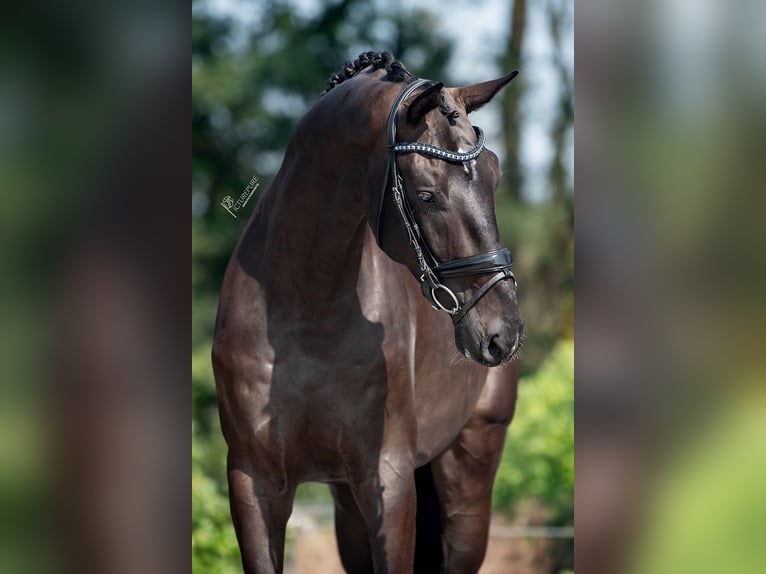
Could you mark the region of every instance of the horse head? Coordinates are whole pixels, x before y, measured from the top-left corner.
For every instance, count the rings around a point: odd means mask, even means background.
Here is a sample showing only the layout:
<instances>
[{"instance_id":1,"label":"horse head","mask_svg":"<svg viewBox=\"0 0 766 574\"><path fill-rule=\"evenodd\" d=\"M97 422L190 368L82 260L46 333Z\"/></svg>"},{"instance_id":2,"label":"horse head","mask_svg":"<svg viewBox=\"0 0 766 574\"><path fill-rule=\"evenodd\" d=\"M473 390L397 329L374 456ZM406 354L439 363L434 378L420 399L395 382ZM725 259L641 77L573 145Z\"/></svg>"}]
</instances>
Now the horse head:
<instances>
[{"instance_id":1,"label":"horse head","mask_svg":"<svg viewBox=\"0 0 766 574\"><path fill-rule=\"evenodd\" d=\"M510 253L501 247L495 212L494 196L501 175L498 157L483 145L483 132L469 123L468 115L489 101L518 74L514 72L501 78L464 87L446 88L442 84L420 80L405 86L391 107L388 126L388 174L381 195L370 202L368 221L375 231L379 245L393 259L407 266L421 284L424 294L436 308L448 312L453 318L456 347L468 358L488 366L494 366L516 358L522 342L523 324L518 307L515 278L510 271Z\"/></svg>"}]
</instances>

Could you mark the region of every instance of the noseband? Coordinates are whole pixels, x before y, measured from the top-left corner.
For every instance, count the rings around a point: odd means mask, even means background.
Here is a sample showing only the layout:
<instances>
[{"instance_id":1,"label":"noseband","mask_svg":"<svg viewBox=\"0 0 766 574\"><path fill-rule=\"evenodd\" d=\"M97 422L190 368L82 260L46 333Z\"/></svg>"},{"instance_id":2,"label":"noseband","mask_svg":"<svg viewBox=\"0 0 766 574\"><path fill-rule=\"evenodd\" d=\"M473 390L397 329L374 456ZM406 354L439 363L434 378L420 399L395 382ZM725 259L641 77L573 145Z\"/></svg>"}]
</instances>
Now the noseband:
<instances>
[{"instance_id":1,"label":"noseband","mask_svg":"<svg viewBox=\"0 0 766 574\"><path fill-rule=\"evenodd\" d=\"M508 279L516 280L510 269L512 262L510 250L503 248L439 263L433 255L421 233L406 195L396 162L396 155L403 153L418 153L431 156L452 163L465 163L475 160L484 148L484 135L481 129L474 126L477 137L477 144L469 152L456 152L443 149L429 144L417 142L396 142L396 123L399 107L404 100L418 88L430 81L419 79L405 87L394 102L389 115L387 127L388 158L387 177L381 195L376 234L380 239L380 223L383 202L389 181L393 182L392 194L408 236L409 243L417 259L421 274L419 278L422 290L435 309L444 311L450 315L456 325L476 303L498 282ZM456 294L441 281L447 278L493 274L470 298L461 305ZM448 298L450 304L446 307L438 298L439 293ZM426 256L432 263L427 263Z\"/></svg>"}]
</instances>

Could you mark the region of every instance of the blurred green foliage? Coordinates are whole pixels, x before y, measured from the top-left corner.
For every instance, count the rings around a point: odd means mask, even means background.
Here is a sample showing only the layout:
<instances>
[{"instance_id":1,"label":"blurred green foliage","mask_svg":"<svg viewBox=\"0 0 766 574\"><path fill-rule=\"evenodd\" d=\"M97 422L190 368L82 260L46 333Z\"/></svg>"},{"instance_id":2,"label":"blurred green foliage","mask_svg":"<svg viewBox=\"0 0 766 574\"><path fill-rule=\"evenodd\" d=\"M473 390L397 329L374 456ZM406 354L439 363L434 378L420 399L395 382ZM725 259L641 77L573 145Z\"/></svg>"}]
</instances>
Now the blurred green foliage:
<instances>
[{"instance_id":1,"label":"blurred green foliage","mask_svg":"<svg viewBox=\"0 0 766 574\"><path fill-rule=\"evenodd\" d=\"M519 282L518 296L521 312L526 322L525 333L525 348L521 364L522 374L529 374L537 369L560 338L574 338L574 267L573 202L572 195L557 201L528 203L516 200L509 194L502 194L502 187L496 200L496 213L502 243L511 247L514 260L514 272Z\"/></svg>"},{"instance_id":2,"label":"blurred green foliage","mask_svg":"<svg viewBox=\"0 0 766 574\"><path fill-rule=\"evenodd\" d=\"M506 512L516 509L519 502L527 498L533 498L541 502L551 513L550 523L558 525L573 525L574 451L574 341L562 340L535 374L521 379L515 417L510 427L502 459L496 477L493 494L494 509Z\"/></svg>"},{"instance_id":3,"label":"blurred green foliage","mask_svg":"<svg viewBox=\"0 0 766 574\"><path fill-rule=\"evenodd\" d=\"M707 427L699 430L682 448L676 448L670 462L658 478L647 504L647 523L629 571L668 574L735 572L739 574L755 574L763 571L766 558L766 548L763 543L763 520L766 515L766 498L762 495L766 480L766 450L762 447L766 431L766 400L759 380L759 387L721 401L719 412L708 418Z\"/></svg>"},{"instance_id":4,"label":"blurred green foliage","mask_svg":"<svg viewBox=\"0 0 766 574\"><path fill-rule=\"evenodd\" d=\"M210 447L204 440L200 440L193 426L192 459L192 573L197 574L222 574L237 573L241 571L239 552L229 511L228 497L223 487L223 482L213 478L214 474L205 472L204 468L212 460L209 454Z\"/></svg>"}]
</instances>

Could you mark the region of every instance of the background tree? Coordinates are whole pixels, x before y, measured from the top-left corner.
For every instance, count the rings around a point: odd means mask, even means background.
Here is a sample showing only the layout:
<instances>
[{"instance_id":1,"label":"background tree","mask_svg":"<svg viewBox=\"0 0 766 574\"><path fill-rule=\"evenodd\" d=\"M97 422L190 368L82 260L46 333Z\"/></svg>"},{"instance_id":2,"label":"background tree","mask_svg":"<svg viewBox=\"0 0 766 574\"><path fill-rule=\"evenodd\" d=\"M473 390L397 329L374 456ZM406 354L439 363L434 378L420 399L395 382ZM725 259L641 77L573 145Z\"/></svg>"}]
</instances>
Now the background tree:
<instances>
[{"instance_id":1,"label":"background tree","mask_svg":"<svg viewBox=\"0 0 766 574\"><path fill-rule=\"evenodd\" d=\"M524 72L515 81L512 89L505 90L502 94L502 118L507 174L507 184L504 190L514 199L519 200L522 196L524 181L524 171L522 167L520 155L522 127L521 110L521 104L526 83ZM501 68L505 70L523 69L523 50L527 20L527 0L514 0L510 14L510 23L506 49L500 60Z\"/></svg>"}]
</instances>

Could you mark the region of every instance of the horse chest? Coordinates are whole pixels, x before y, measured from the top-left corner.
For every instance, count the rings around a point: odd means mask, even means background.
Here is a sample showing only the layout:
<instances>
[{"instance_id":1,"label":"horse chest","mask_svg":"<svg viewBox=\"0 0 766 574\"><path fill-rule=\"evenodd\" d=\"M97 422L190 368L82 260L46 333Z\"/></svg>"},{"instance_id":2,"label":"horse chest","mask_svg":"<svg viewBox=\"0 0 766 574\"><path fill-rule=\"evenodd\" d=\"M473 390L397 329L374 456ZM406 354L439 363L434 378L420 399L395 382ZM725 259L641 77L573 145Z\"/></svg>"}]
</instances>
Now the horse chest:
<instances>
[{"instance_id":1,"label":"horse chest","mask_svg":"<svg viewBox=\"0 0 766 574\"><path fill-rule=\"evenodd\" d=\"M417 464L423 464L430 460L450 443L464 427L474 410L485 384L487 373L466 362L461 366L453 365L448 368L439 368L439 365L431 365L429 369L424 366L418 373L415 380L415 407L417 426Z\"/></svg>"}]
</instances>

